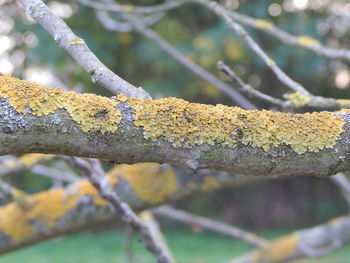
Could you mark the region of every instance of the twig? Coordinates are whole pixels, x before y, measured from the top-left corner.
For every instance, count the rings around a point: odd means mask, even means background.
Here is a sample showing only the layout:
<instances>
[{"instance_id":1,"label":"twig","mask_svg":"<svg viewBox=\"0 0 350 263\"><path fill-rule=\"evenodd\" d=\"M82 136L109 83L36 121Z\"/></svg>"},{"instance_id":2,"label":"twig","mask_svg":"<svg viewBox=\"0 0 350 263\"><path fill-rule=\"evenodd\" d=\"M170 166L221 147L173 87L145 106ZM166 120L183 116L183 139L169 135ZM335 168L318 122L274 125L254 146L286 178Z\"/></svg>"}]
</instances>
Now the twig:
<instances>
[{"instance_id":1,"label":"twig","mask_svg":"<svg viewBox=\"0 0 350 263\"><path fill-rule=\"evenodd\" d=\"M174 59L188 69L198 76L210 83L226 94L238 105L246 109L257 109L256 106L224 82L220 80L204 69L198 65L194 63L187 58L177 50L169 43L155 32L144 25L140 23L136 17L130 15L124 14L123 17L130 23L134 26L135 31L154 42L158 46ZM108 22L104 19L100 19L100 21L106 28L110 30L106 25ZM114 28L114 31L117 31L117 28Z\"/></svg>"},{"instance_id":2,"label":"twig","mask_svg":"<svg viewBox=\"0 0 350 263\"><path fill-rule=\"evenodd\" d=\"M133 25L127 22L118 22L110 17L107 12L103 11L96 11L96 14L99 21L103 21L103 26L107 29L111 31L124 32L129 32L133 31ZM146 25L146 26L150 26L154 24L164 17L164 13L156 13L156 14L149 16L140 18L140 23Z\"/></svg>"},{"instance_id":3,"label":"twig","mask_svg":"<svg viewBox=\"0 0 350 263\"><path fill-rule=\"evenodd\" d=\"M176 262L165 239L163 234L162 233L159 225L157 221L150 210L143 210L139 215L143 222L149 229L154 239L155 240L156 240L158 244L162 246L164 251L167 253L169 258L171 258L172 262L174 263Z\"/></svg>"},{"instance_id":4,"label":"twig","mask_svg":"<svg viewBox=\"0 0 350 263\"><path fill-rule=\"evenodd\" d=\"M80 179L82 179L72 173L67 172L56 168L43 166L44 165L38 165L32 168L32 172L54 179L66 182L74 182Z\"/></svg>"},{"instance_id":5,"label":"twig","mask_svg":"<svg viewBox=\"0 0 350 263\"><path fill-rule=\"evenodd\" d=\"M237 85L239 89L249 95L254 96L270 103L276 105L283 107L293 106L292 105L292 104L273 97L263 93L255 89L249 85L243 82L243 80L239 78L231 68L221 61L218 61L217 64L218 69L227 75L231 81Z\"/></svg>"},{"instance_id":6,"label":"twig","mask_svg":"<svg viewBox=\"0 0 350 263\"><path fill-rule=\"evenodd\" d=\"M205 6L211 10L225 21L230 28L232 30L240 37L244 40L249 47L256 53L275 74L279 80L291 89L304 95L309 95L310 93L303 87L298 83L293 80L280 68L277 65L256 42L247 32L242 26L232 20L230 16L227 15L225 8L217 3L212 1L202 0L192 0Z\"/></svg>"},{"instance_id":7,"label":"twig","mask_svg":"<svg viewBox=\"0 0 350 263\"><path fill-rule=\"evenodd\" d=\"M68 161L72 165L80 169L98 191L101 197L110 202L113 207L118 215L120 215L122 220L130 225L136 233L137 232L140 236L141 240L144 245L153 255L158 263L172 263L172 261L162 247L154 240L148 227L144 225L142 221L131 209L126 203L121 201L119 197L116 193L111 191L107 188L108 184L107 180L101 167L99 162L94 159L90 159L89 162L79 158L75 157L61 157Z\"/></svg>"},{"instance_id":8,"label":"twig","mask_svg":"<svg viewBox=\"0 0 350 263\"><path fill-rule=\"evenodd\" d=\"M222 222L215 221L215 220L202 217L191 214L187 212L172 208L168 206L164 206L151 210L157 215L164 216L169 218L183 222L189 224L194 224L199 225L204 228L224 235L239 239L255 247L259 247L268 242L264 239L259 237L253 233L249 232Z\"/></svg>"},{"instance_id":9,"label":"twig","mask_svg":"<svg viewBox=\"0 0 350 263\"><path fill-rule=\"evenodd\" d=\"M147 92L140 88L135 87L118 76L105 66L93 53L82 39L75 35L63 20L54 15L44 3L40 0L16 0L24 6L28 14L48 32L53 38L59 47L63 49L87 72L91 75L92 82L97 83L116 94L122 93L129 97L150 98Z\"/></svg>"},{"instance_id":10,"label":"twig","mask_svg":"<svg viewBox=\"0 0 350 263\"><path fill-rule=\"evenodd\" d=\"M346 49L337 49L329 47L322 45L319 41L308 36L295 36L276 27L269 21L262 19L258 19L247 16L234 11L226 10L227 15L229 15L233 20L237 22L263 31L278 39L285 44L299 47L304 48L331 59L345 59L350 61L350 50Z\"/></svg>"},{"instance_id":11,"label":"twig","mask_svg":"<svg viewBox=\"0 0 350 263\"><path fill-rule=\"evenodd\" d=\"M191 2L192 1L186 0L166 1L162 4L151 6L142 6L126 5L122 5L111 2L102 2L86 0L78 0L82 3L89 6L99 10L103 10L112 12L125 13L133 13L150 14L167 11L171 9L176 8L182 5L183 4Z\"/></svg>"}]
</instances>

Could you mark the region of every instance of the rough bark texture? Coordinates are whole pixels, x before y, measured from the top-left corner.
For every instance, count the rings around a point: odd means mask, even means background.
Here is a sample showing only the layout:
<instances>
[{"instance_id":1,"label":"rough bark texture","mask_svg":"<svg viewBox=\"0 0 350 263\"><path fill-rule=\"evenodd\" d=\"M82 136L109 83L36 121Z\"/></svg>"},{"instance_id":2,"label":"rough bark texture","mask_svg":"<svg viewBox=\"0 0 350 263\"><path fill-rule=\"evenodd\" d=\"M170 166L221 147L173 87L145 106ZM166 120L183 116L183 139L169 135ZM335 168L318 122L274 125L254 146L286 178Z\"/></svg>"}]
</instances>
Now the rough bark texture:
<instances>
[{"instance_id":1,"label":"rough bark texture","mask_svg":"<svg viewBox=\"0 0 350 263\"><path fill-rule=\"evenodd\" d=\"M183 100L172 98L157 100L131 99L121 96L111 99L91 94L78 94L57 89L49 89L33 83L12 78L7 75L0 75L0 155L31 152L49 153L102 158L114 160L123 163L154 162L177 164L195 170L201 168L221 170L234 173L257 175L329 175L350 169L349 140L350 113L346 111L334 113L328 112L307 114L274 113L267 111L246 111L239 108L220 105L215 106L189 103Z\"/></svg>"}]
</instances>

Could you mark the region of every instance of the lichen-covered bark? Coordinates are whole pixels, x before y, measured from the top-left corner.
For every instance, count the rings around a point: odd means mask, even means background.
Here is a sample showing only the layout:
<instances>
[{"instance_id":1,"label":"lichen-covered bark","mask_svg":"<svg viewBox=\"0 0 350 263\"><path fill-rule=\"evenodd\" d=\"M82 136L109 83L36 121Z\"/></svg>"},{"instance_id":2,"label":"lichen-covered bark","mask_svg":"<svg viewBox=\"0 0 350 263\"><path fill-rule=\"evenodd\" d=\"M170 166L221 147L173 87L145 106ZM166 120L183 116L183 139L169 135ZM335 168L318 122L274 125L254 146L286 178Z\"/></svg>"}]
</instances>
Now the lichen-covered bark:
<instances>
[{"instance_id":1,"label":"lichen-covered bark","mask_svg":"<svg viewBox=\"0 0 350 263\"><path fill-rule=\"evenodd\" d=\"M0 154L34 152L105 158L124 163L151 162L170 163L188 167L194 170L200 168L215 169L235 173L258 175L327 175L350 169L349 153L349 135L350 113L346 111L331 113L327 112L298 114L284 113L275 113L268 111L246 111L239 108L220 105L215 106L190 103L183 100L172 98L157 100L129 99L123 96L108 98L90 94L78 94L57 89L49 89L33 83L16 79L6 75L0 75Z\"/></svg>"},{"instance_id":2,"label":"lichen-covered bark","mask_svg":"<svg viewBox=\"0 0 350 263\"><path fill-rule=\"evenodd\" d=\"M93 186L88 181L84 180L72 184L65 188L56 188L29 196L24 201L26 206L20 205L14 201L0 208L0 254L35 243L98 223L105 222L113 218L115 214L107 202L100 197ZM173 168L169 166L150 163L130 165L121 165L114 168L106 175L106 187L111 187L123 201L127 202L133 209L140 210L185 197L193 193L211 191L223 186L238 185L245 182L247 176L235 177L222 174L214 176L208 171L188 176L190 172L179 168ZM269 177L254 177L253 179L263 179Z\"/></svg>"},{"instance_id":3,"label":"lichen-covered bark","mask_svg":"<svg viewBox=\"0 0 350 263\"><path fill-rule=\"evenodd\" d=\"M309 229L301 230L268 242L256 250L237 259L231 261L231 263L279 263L286 262L303 257L321 256L330 252L342 246L350 241L350 214L333 219L328 222Z\"/></svg>"}]
</instances>

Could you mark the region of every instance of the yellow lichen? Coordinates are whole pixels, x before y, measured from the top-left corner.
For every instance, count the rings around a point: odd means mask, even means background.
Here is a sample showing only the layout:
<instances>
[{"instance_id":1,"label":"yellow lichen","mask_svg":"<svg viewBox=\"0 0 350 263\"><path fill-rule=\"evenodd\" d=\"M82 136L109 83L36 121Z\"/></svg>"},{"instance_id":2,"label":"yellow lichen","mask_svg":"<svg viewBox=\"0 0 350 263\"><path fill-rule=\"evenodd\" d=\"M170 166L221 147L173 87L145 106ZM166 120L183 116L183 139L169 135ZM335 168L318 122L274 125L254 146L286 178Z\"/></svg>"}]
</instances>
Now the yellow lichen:
<instances>
[{"instance_id":1,"label":"yellow lichen","mask_svg":"<svg viewBox=\"0 0 350 263\"><path fill-rule=\"evenodd\" d=\"M267 60L266 58L265 64L266 62L267 66L271 67L275 66L276 62L275 64L275 61L269 58Z\"/></svg>"},{"instance_id":2,"label":"yellow lichen","mask_svg":"<svg viewBox=\"0 0 350 263\"><path fill-rule=\"evenodd\" d=\"M19 162L25 166L26 167L31 167L40 161L42 161L46 160L47 161L53 158L54 156L55 155L47 154L43 154L36 153L32 154L25 154L18 158Z\"/></svg>"},{"instance_id":3,"label":"yellow lichen","mask_svg":"<svg viewBox=\"0 0 350 263\"><path fill-rule=\"evenodd\" d=\"M186 147L190 148L196 145L209 144L209 145L220 144L225 147L234 147L239 141L246 145L262 148L266 151L283 143L292 147L296 153L317 152L322 149L333 147L339 136L343 131L344 121L328 112L299 114L285 113L276 113L264 110L260 111L248 111L240 108L221 105L214 106L187 102L183 100L174 98L168 98L156 100L131 99L121 95L117 99L128 103L135 111L135 125L143 128L144 138L154 140L162 137L176 147Z\"/></svg>"},{"instance_id":4,"label":"yellow lichen","mask_svg":"<svg viewBox=\"0 0 350 263\"><path fill-rule=\"evenodd\" d=\"M299 45L306 46L313 46L320 45L320 42L317 40L308 36L299 36L297 39Z\"/></svg>"},{"instance_id":5,"label":"yellow lichen","mask_svg":"<svg viewBox=\"0 0 350 263\"><path fill-rule=\"evenodd\" d=\"M119 176L128 182L135 195L143 201L148 202L154 204L164 201L164 199L177 190L177 183L175 174L172 168L162 168L159 164L151 163L143 163L145 164L129 165L121 165L116 168L114 173L118 172Z\"/></svg>"},{"instance_id":6,"label":"yellow lichen","mask_svg":"<svg viewBox=\"0 0 350 263\"><path fill-rule=\"evenodd\" d=\"M80 199L86 196L89 196L93 198L92 203L97 206L106 206L109 202L100 197L94 186L88 181L78 181L69 187L69 191L67 191L63 188L57 188L35 194L30 196L24 195L20 203L16 201L4 206L0 211L0 230L10 237L13 242L21 242L37 232L36 226L32 224L34 221L49 227L54 227L58 219L65 215L70 210L74 208ZM114 176L110 175L106 175L108 178Z\"/></svg>"},{"instance_id":7,"label":"yellow lichen","mask_svg":"<svg viewBox=\"0 0 350 263\"><path fill-rule=\"evenodd\" d=\"M122 5L122 8L123 12L132 12L134 8L134 6L132 5Z\"/></svg>"},{"instance_id":8,"label":"yellow lichen","mask_svg":"<svg viewBox=\"0 0 350 263\"><path fill-rule=\"evenodd\" d=\"M295 92L288 95L288 99L296 108L302 107L306 105L311 101L311 97L309 96L304 95L299 92Z\"/></svg>"},{"instance_id":9,"label":"yellow lichen","mask_svg":"<svg viewBox=\"0 0 350 263\"><path fill-rule=\"evenodd\" d=\"M69 45L82 45L84 44L84 40L83 39L76 36L71 39L73 40L70 40Z\"/></svg>"},{"instance_id":10,"label":"yellow lichen","mask_svg":"<svg viewBox=\"0 0 350 263\"><path fill-rule=\"evenodd\" d=\"M216 178L212 176L207 176L205 177L204 177L203 181L200 187L200 190L204 192L212 191L220 187L220 184Z\"/></svg>"},{"instance_id":11,"label":"yellow lichen","mask_svg":"<svg viewBox=\"0 0 350 263\"><path fill-rule=\"evenodd\" d=\"M253 253L252 252L251 258L250 258L252 262L280 262L285 261L282 259L285 259L291 254L296 251L298 242L299 241L299 237L297 233L294 233L287 236L283 237L271 242L269 242L265 244L259 249Z\"/></svg>"},{"instance_id":12,"label":"yellow lichen","mask_svg":"<svg viewBox=\"0 0 350 263\"><path fill-rule=\"evenodd\" d=\"M101 198L96 189L89 181L83 181L78 184L77 183L76 194L81 195L79 196L87 195L91 196L93 199L93 203L97 206L105 206L109 203L105 199Z\"/></svg>"},{"instance_id":13,"label":"yellow lichen","mask_svg":"<svg viewBox=\"0 0 350 263\"><path fill-rule=\"evenodd\" d=\"M262 19L256 19L255 22L256 27L262 29L270 29L274 27L274 25L270 22L266 20Z\"/></svg>"},{"instance_id":14,"label":"yellow lichen","mask_svg":"<svg viewBox=\"0 0 350 263\"><path fill-rule=\"evenodd\" d=\"M30 209L24 209L15 202L9 204L2 208L0 215L0 230L9 236L10 236L13 242L19 242L27 238L37 231L32 222L33 220L50 227L54 226L56 220L62 216L68 211L75 206L78 197L73 195L69 196L65 196L64 189L54 189L49 191L45 191L35 195L29 196L26 202L31 204Z\"/></svg>"},{"instance_id":15,"label":"yellow lichen","mask_svg":"<svg viewBox=\"0 0 350 263\"><path fill-rule=\"evenodd\" d=\"M9 98L9 103L17 112L26 113L26 107L30 108L33 115L41 116L49 114L60 108L67 111L74 121L78 123L81 129L85 132L92 130L99 131L103 133L108 132L115 132L121 119L121 114L116 108L117 104L114 100L104 97L91 94L80 94L73 92L66 92L60 89L54 88L46 88L40 85L31 82L20 80L4 74L0 74L0 96L4 98Z\"/></svg>"}]
</instances>

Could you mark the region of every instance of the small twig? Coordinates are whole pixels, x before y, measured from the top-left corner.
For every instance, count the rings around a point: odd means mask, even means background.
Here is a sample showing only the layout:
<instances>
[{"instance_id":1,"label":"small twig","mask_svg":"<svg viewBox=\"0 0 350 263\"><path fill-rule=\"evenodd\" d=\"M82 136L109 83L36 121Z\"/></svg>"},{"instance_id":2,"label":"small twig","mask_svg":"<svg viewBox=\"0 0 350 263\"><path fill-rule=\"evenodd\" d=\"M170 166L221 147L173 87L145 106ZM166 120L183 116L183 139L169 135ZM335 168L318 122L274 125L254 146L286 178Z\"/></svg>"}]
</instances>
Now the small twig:
<instances>
[{"instance_id":1,"label":"small twig","mask_svg":"<svg viewBox=\"0 0 350 263\"><path fill-rule=\"evenodd\" d=\"M139 215L143 222L150 230L151 234L158 244L162 246L163 250L167 253L168 257L171 258L172 262L174 263L176 262L165 239L163 234L157 221L150 210L143 210Z\"/></svg>"},{"instance_id":2,"label":"small twig","mask_svg":"<svg viewBox=\"0 0 350 263\"><path fill-rule=\"evenodd\" d=\"M183 222L189 224L195 224L200 226L206 229L228 236L239 239L253 246L258 247L264 245L267 241L264 239L259 237L253 233L249 232L228 224L210 219L191 214L187 212L176 209L167 206L163 206L152 210L156 215L164 216L169 218Z\"/></svg>"},{"instance_id":3,"label":"small twig","mask_svg":"<svg viewBox=\"0 0 350 263\"><path fill-rule=\"evenodd\" d=\"M229 15L233 20L237 22L257 29L267 33L274 37L278 39L285 44L289 45L296 46L307 49L325 57L332 59L345 59L350 61L350 50L346 49L337 49L329 47L324 46L318 41L308 36L295 36L274 26L271 22L266 20L253 18L239 13L238 12L226 10L227 15Z\"/></svg>"},{"instance_id":4,"label":"small twig","mask_svg":"<svg viewBox=\"0 0 350 263\"><path fill-rule=\"evenodd\" d=\"M28 14L48 32L53 38L59 47L63 49L87 72L91 75L92 82L97 83L116 94L122 93L129 97L150 98L149 94L141 88L137 88L132 85L121 78L114 73L103 64L88 47L84 41L73 33L72 31L63 20L53 14L45 4L40 0L16 0L24 6Z\"/></svg>"},{"instance_id":5,"label":"small twig","mask_svg":"<svg viewBox=\"0 0 350 263\"><path fill-rule=\"evenodd\" d=\"M171 9L176 8L182 5L183 4L190 2L191 1L186 0L166 1L162 4L151 6L142 6L126 5L122 5L112 2L102 2L86 0L78 0L82 3L89 6L99 10L103 10L112 12L125 13L151 14L156 13L168 11Z\"/></svg>"},{"instance_id":6,"label":"small twig","mask_svg":"<svg viewBox=\"0 0 350 263\"><path fill-rule=\"evenodd\" d=\"M274 60L271 59L266 53L257 43L247 32L242 26L232 20L232 18L226 13L226 9L217 3L212 1L202 0L192 0L205 6L211 10L225 21L231 30L233 30L239 37L243 39L246 43L265 63L275 74L279 80L291 89L304 95L309 95L310 93L301 85L290 78L282 69L278 67Z\"/></svg>"},{"instance_id":7,"label":"small twig","mask_svg":"<svg viewBox=\"0 0 350 263\"><path fill-rule=\"evenodd\" d=\"M172 263L172 261L162 247L154 240L148 227L144 225L142 221L130 208L127 203L121 201L118 195L114 192L110 191L107 187L108 183L105 176L104 177L104 172L100 164L97 160L93 159L86 161L80 158L74 157L61 157L68 161L72 165L80 169L98 191L101 197L108 201L113 207L118 215L120 215L122 220L130 225L136 233L137 232L140 236L140 238L145 247L152 253L158 263Z\"/></svg>"},{"instance_id":8,"label":"small twig","mask_svg":"<svg viewBox=\"0 0 350 263\"><path fill-rule=\"evenodd\" d=\"M96 14L99 21L103 21L103 25L107 30L121 32L129 32L133 31L133 25L127 22L118 22L110 17L106 11L96 11ZM140 18L140 23L141 23L147 26L150 26L156 23L165 16L164 15L163 13L156 13L156 14L145 17Z\"/></svg>"},{"instance_id":9,"label":"small twig","mask_svg":"<svg viewBox=\"0 0 350 263\"><path fill-rule=\"evenodd\" d=\"M218 69L228 76L230 80L238 86L238 88L244 92L249 95L254 96L270 103L276 105L283 107L293 106L291 104L291 103L283 101L263 93L255 89L249 85L243 82L243 80L239 78L231 68L221 61L218 61L217 64Z\"/></svg>"},{"instance_id":10,"label":"small twig","mask_svg":"<svg viewBox=\"0 0 350 263\"><path fill-rule=\"evenodd\" d=\"M53 167L47 167L42 165L38 165L32 168L32 172L39 174L43 176L49 177L56 180L60 180L64 182L74 182L80 179L82 179L72 173L67 172Z\"/></svg>"}]
</instances>

